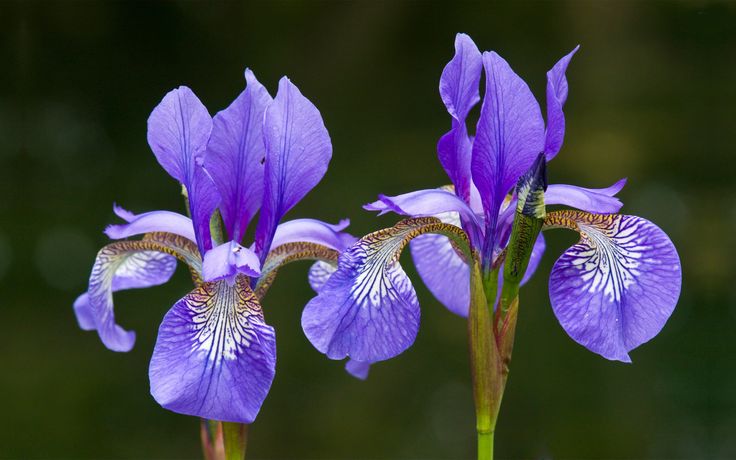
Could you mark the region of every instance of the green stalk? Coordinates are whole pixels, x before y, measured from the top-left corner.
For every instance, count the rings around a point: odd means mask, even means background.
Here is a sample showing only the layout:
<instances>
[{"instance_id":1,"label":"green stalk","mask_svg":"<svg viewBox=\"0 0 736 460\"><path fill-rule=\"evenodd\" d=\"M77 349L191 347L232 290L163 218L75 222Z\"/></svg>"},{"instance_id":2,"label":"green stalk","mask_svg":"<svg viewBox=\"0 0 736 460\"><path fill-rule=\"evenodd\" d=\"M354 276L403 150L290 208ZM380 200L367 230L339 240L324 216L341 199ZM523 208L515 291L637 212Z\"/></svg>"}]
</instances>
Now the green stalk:
<instances>
[{"instance_id":1,"label":"green stalk","mask_svg":"<svg viewBox=\"0 0 736 460\"><path fill-rule=\"evenodd\" d=\"M246 452L247 442L248 425L239 423L229 422L223 422L223 431L225 454L225 460L244 460Z\"/></svg>"}]
</instances>

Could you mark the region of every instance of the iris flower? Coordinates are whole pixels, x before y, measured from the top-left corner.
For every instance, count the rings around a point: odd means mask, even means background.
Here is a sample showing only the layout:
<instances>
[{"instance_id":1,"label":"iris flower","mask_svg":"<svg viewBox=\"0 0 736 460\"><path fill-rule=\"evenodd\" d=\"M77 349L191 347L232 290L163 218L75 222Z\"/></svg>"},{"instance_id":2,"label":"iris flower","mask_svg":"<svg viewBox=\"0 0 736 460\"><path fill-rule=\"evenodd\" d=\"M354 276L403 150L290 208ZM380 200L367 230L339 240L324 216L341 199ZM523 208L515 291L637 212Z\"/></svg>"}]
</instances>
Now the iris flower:
<instances>
[{"instance_id":1,"label":"iris flower","mask_svg":"<svg viewBox=\"0 0 736 460\"><path fill-rule=\"evenodd\" d=\"M177 258L188 266L197 287L174 304L162 320L149 369L151 392L157 402L171 411L219 421L251 423L256 417L274 379L276 359L275 330L265 322L260 301L283 263L309 258L335 263L338 252L355 240L342 231L349 222L332 225L313 219L299 219L279 224L283 216L323 178L332 154L331 141L318 110L286 77L281 79L274 99L250 70L245 70L246 88L230 106L213 117L190 89L182 86L168 93L148 118L148 142L157 160L170 175L183 185L190 217L167 211L154 211L136 215L115 206L115 213L126 223L107 227L106 234L116 241L99 250L91 275L88 290L73 304L82 329L96 330L105 346L114 351L130 351L136 335L116 324L112 298L113 291L158 285L168 281L174 272ZM260 211L253 245L241 246L248 227ZM143 234L142 240L124 239Z\"/></svg>"},{"instance_id":2,"label":"iris flower","mask_svg":"<svg viewBox=\"0 0 736 460\"><path fill-rule=\"evenodd\" d=\"M484 296L493 319L484 327L471 318L471 335L492 327L495 343L489 345L507 366L516 318L509 324L509 313L518 307L518 287L532 276L546 248L540 229L565 228L579 232L580 240L561 255L554 265L549 280L549 296L554 313L569 336L589 350L611 360L630 362L629 352L658 334L673 311L680 293L681 267L675 247L663 231L642 217L617 214L622 205L615 195L624 187L625 178L606 188L588 189L572 185L546 184L546 165L562 148L565 129L564 105L569 92L565 72L578 47L560 59L547 73L546 96L546 121L528 86L497 53L480 52L468 35L457 34L454 56L441 73L440 96L451 117L451 128L437 143L438 158L453 185L394 196L383 196L364 207L369 210L394 213L411 217L394 226L364 236L340 256L337 270L304 309L301 325L312 344L330 359L350 358L346 369L364 379L370 364L397 356L413 344L420 324L420 310L416 292L398 260L408 242L418 273L434 296L453 313L472 317L473 294ZM481 71L485 71L485 92L474 134L468 134L467 120L470 111L480 100ZM576 209L546 212L546 205L562 205ZM539 222L535 230L528 222ZM485 372L483 365L473 371Z\"/></svg>"}]
</instances>

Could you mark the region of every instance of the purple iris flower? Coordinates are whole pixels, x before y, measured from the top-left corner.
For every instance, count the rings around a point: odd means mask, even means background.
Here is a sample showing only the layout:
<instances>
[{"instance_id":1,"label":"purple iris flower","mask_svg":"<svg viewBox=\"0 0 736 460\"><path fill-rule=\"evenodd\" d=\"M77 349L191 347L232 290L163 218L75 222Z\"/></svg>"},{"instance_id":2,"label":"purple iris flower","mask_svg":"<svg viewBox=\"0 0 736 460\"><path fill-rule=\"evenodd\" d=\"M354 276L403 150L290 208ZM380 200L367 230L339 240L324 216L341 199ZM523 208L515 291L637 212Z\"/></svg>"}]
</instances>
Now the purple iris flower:
<instances>
[{"instance_id":1,"label":"purple iris flower","mask_svg":"<svg viewBox=\"0 0 736 460\"><path fill-rule=\"evenodd\" d=\"M346 220L335 226L313 219L299 219L279 224L283 216L323 178L332 154L331 141L318 110L285 76L281 81L274 99L250 70L245 70L246 88L229 107L212 117L190 88L180 87L167 94L148 119L148 142L160 165L183 185L190 217L168 211L155 211L136 215L115 206L115 213L127 223L107 227L106 234L115 241L98 252L87 291L73 304L82 329L97 331L104 345L113 351L130 351L136 335L115 323L112 298L113 291L158 285L168 281L174 272L177 258L188 266L197 287L173 305L162 321L150 365L151 393L158 403L172 411L213 420L246 423L254 421L274 379L276 358L275 330L265 322L260 302L281 265L298 259L322 260L318 268L336 263L338 252L356 240L342 231L348 224ZM254 244L242 246L246 229L260 210ZM135 235L144 235L142 240L122 240Z\"/></svg>"},{"instance_id":2,"label":"purple iris flower","mask_svg":"<svg viewBox=\"0 0 736 460\"><path fill-rule=\"evenodd\" d=\"M312 345L332 359L351 358L346 370L365 379L369 364L396 356L413 344L421 321L419 305L413 286L398 262L400 253L409 241L416 270L435 297L454 313L467 317L470 303L470 267L473 260L487 274L502 267L517 207L516 183L537 161L550 162L562 148L566 124L563 108L569 92L565 72L578 47L558 61L547 73L546 98L546 126L540 107L527 85L496 52L481 53L468 35L457 34L454 56L441 73L440 96L451 117L451 128L437 143L438 156L453 185L391 197L380 195L379 200L364 206L369 210L394 213L415 218L363 237L340 256L338 268L303 311L302 326ZM563 205L578 209L546 213L543 230L560 227L578 231L581 239L555 262L549 281L550 301L559 322L572 339L608 359L630 362L629 351L654 337L662 328L676 306L681 284L680 260L671 241L661 229L641 217L615 214L623 206L616 195L626 183L625 178L606 188L590 189L558 183L547 186L543 205ZM545 240L539 232L521 283L531 278L545 250ZM468 114L479 101L481 72L485 71L485 91L475 132L470 134L466 125ZM462 240L469 241L469 251L461 250Z\"/></svg>"}]
</instances>

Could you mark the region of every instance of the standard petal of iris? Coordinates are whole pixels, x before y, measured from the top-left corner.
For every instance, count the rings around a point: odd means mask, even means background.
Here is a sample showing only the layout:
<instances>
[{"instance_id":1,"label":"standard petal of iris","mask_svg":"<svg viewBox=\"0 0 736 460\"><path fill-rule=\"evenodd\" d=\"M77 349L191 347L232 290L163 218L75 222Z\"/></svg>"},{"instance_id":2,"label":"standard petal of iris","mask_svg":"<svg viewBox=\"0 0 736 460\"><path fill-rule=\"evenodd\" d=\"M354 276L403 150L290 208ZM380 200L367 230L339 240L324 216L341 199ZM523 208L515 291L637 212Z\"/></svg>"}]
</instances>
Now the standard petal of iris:
<instances>
[{"instance_id":1,"label":"standard petal of iris","mask_svg":"<svg viewBox=\"0 0 736 460\"><path fill-rule=\"evenodd\" d=\"M263 131L266 149L264 198L256 233L256 251L263 262L266 257L277 226L282 216L307 194L323 177L327 169L332 153L331 141L318 109L306 98L300 92L285 76L279 83L279 89L275 99L265 112Z\"/></svg>"},{"instance_id":2,"label":"standard petal of iris","mask_svg":"<svg viewBox=\"0 0 736 460\"><path fill-rule=\"evenodd\" d=\"M486 91L474 141L471 166L473 179L482 199L486 217L486 241L493 241L496 236L495 231L499 209L508 192L522 174L527 171L544 147L544 125L539 106L525 82L513 72L508 63L495 53L483 53L483 59L486 75ZM486 248L487 252L493 248Z\"/></svg>"},{"instance_id":3,"label":"standard petal of iris","mask_svg":"<svg viewBox=\"0 0 736 460\"><path fill-rule=\"evenodd\" d=\"M565 73L568 66L573 56L578 50L579 45L575 49L559 60L547 74L546 98L547 100L547 124L544 149L546 157L548 161L555 157L561 148L563 143L565 130L565 119L563 109L565 103L568 95L568 84Z\"/></svg>"},{"instance_id":4,"label":"standard petal of iris","mask_svg":"<svg viewBox=\"0 0 736 460\"><path fill-rule=\"evenodd\" d=\"M681 284L681 266L675 247L665 233L652 223L640 217L623 215L593 215L572 210L549 214L545 225L564 226L576 225L581 235L580 241L565 252L555 263L549 282L550 297L553 309L562 327L577 342L608 359L630 362L628 352L654 337L662 328L673 311L679 296Z\"/></svg>"},{"instance_id":5,"label":"standard petal of iris","mask_svg":"<svg viewBox=\"0 0 736 460\"><path fill-rule=\"evenodd\" d=\"M482 60L480 52L470 37L464 34L457 34L455 42L455 54L452 60L444 68L440 81L440 95L448 111L453 118L452 129L441 138L437 146L439 160L455 186L459 196L465 200L469 199L471 175L470 170L471 152L472 144L467 133L465 122L468 113L479 100L479 84L482 67Z\"/></svg>"},{"instance_id":6,"label":"standard petal of iris","mask_svg":"<svg viewBox=\"0 0 736 460\"><path fill-rule=\"evenodd\" d=\"M209 226L210 218L219 201L219 196L210 178L201 166L209 137L212 129L212 120L206 108L189 88L182 86L168 93L153 111L148 120L148 142L158 161L167 172L185 186L188 192L189 204L198 245L202 254L212 247Z\"/></svg>"},{"instance_id":7,"label":"standard petal of iris","mask_svg":"<svg viewBox=\"0 0 736 460\"><path fill-rule=\"evenodd\" d=\"M171 233L182 236L196 243L196 239L192 220L187 217L177 213L168 211L153 211L137 215L116 206L115 209L117 215L122 217L128 222L127 224L109 225L105 230L105 234L112 239L121 239L146 233L159 232Z\"/></svg>"},{"instance_id":8,"label":"standard petal of iris","mask_svg":"<svg viewBox=\"0 0 736 460\"><path fill-rule=\"evenodd\" d=\"M466 318L469 310L470 282L470 274L469 267L458 254L447 237L435 234L426 234L413 239L410 243L410 249L416 269L424 283L433 295L447 308L452 312ZM459 226L460 220L457 213L445 213L435 216L444 222Z\"/></svg>"},{"instance_id":9,"label":"standard petal of iris","mask_svg":"<svg viewBox=\"0 0 736 460\"><path fill-rule=\"evenodd\" d=\"M245 74L247 87L228 108L216 114L213 120L212 133L207 146L207 154L204 158L204 167L214 180L222 200L219 208L230 240L241 241L248 224L261 205L263 193L264 160L266 155L262 129L264 112L272 100L264 86L259 83L251 70L246 68Z\"/></svg>"},{"instance_id":10,"label":"standard petal of iris","mask_svg":"<svg viewBox=\"0 0 736 460\"><path fill-rule=\"evenodd\" d=\"M342 251L355 242L356 238L349 234L343 231L350 223L350 219L343 219L337 224L331 224L315 219L296 219L279 224L275 232L271 246L272 250L284 244L298 242L308 242L323 245L338 251Z\"/></svg>"},{"instance_id":11,"label":"standard petal of iris","mask_svg":"<svg viewBox=\"0 0 736 460\"><path fill-rule=\"evenodd\" d=\"M233 287L223 281L203 284L176 303L164 318L160 328L149 371L152 395L161 406L175 412L213 420L246 423L254 421L269 390L275 374L276 353L274 329L264 322L262 310L245 277L240 276Z\"/></svg>"},{"instance_id":12,"label":"standard petal of iris","mask_svg":"<svg viewBox=\"0 0 736 460\"><path fill-rule=\"evenodd\" d=\"M622 205L621 201L614 196L622 189L626 182L626 179L621 179L612 186L602 189L590 189L571 185L559 184L550 184L545 192L544 199L546 205L564 205L585 211L595 213L616 213L621 209Z\"/></svg>"},{"instance_id":13,"label":"standard petal of iris","mask_svg":"<svg viewBox=\"0 0 736 460\"><path fill-rule=\"evenodd\" d=\"M90 278L88 291L77 299L74 306L80 325L85 329L96 329L104 345L114 351L130 351L135 340L135 333L124 329L115 323L112 293L119 290L146 287L162 284L169 280L175 270L176 259L170 255L152 250L148 242L138 241L122 241L105 246L98 253Z\"/></svg>"}]
</instances>

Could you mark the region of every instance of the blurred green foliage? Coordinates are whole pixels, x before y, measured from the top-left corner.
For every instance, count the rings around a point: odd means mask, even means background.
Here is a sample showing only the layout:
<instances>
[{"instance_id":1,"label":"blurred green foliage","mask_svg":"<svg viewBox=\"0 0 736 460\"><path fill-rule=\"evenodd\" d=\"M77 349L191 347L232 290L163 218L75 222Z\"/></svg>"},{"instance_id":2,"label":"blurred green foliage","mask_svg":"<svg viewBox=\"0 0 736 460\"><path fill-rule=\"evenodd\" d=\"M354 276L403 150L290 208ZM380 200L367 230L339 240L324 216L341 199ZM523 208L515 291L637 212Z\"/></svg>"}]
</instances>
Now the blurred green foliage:
<instances>
[{"instance_id":1,"label":"blurred green foliage","mask_svg":"<svg viewBox=\"0 0 736 460\"><path fill-rule=\"evenodd\" d=\"M583 46L569 68L568 130L564 149L549 168L550 181L600 187L627 175L624 212L649 217L669 233L680 251L685 276L680 304L661 335L632 354L634 365L606 361L572 342L557 324L547 299L546 276L556 257L576 236L556 233L548 237L549 251L535 279L524 289L512 370L497 434L498 458L736 458L736 295L733 290L736 213L734 137L736 121L736 4L708 2L582 2L450 3L366 1L362 2L193 3L51 2L0 3L0 280L3 333L0 342L0 458L199 458L198 420L162 410L148 394L147 367L161 316L191 286L183 268L167 286L115 295L120 322L139 333L135 350L123 355L106 350L94 334L78 330L70 304L83 289L97 248L107 242L100 230L113 219L111 204L115 201L134 211L182 208L178 187L157 164L146 143L146 116L168 90L182 84L192 87L213 113L223 108L242 90L246 65L274 92L279 75L287 74L320 109L333 140L334 157L326 178L288 217L310 216L332 221L349 215L355 235L394 223L396 216L375 217L359 208L380 193L395 194L448 183L435 155L435 142L451 126L437 92L439 73L451 56L454 33L467 31L482 48L501 52L543 102L546 69L578 43ZM274 386L252 431L248 458L471 458L475 449L464 321L443 309L420 282L406 254L406 268L415 281L424 312L417 344L398 358L374 367L368 382L357 381L313 349L299 328L301 308L312 295L305 279L307 263L285 268L264 303L267 319L277 329L279 358Z\"/></svg>"}]
</instances>

